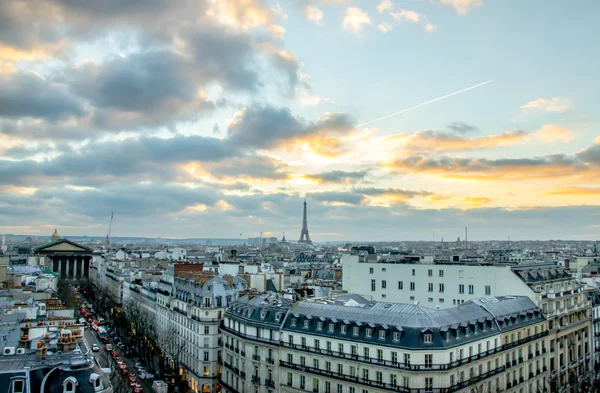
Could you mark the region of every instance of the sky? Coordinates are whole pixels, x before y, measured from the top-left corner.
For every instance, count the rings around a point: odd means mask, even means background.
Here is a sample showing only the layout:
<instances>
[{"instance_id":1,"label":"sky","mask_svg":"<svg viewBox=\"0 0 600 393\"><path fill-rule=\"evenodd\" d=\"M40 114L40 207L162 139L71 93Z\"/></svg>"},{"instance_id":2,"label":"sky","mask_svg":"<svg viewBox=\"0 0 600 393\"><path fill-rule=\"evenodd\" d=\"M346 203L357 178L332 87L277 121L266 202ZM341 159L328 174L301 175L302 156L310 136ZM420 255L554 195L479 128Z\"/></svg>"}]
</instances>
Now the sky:
<instances>
[{"instance_id":1,"label":"sky","mask_svg":"<svg viewBox=\"0 0 600 393\"><path fill-rule=\"evenodd\" d=\"M0 232L50 236L56 227L63 236L104 236L114 211L113 235L174 238L243 238L264 235L296 240L300 236L303 199L307 199L309 228L313 241L455 240L469 226L469 240L546 239L600 240L600 90L597 43L600 5L597 1L441 0L128 0L5 0L0 3Z\"/></svg>"}]
</instances>

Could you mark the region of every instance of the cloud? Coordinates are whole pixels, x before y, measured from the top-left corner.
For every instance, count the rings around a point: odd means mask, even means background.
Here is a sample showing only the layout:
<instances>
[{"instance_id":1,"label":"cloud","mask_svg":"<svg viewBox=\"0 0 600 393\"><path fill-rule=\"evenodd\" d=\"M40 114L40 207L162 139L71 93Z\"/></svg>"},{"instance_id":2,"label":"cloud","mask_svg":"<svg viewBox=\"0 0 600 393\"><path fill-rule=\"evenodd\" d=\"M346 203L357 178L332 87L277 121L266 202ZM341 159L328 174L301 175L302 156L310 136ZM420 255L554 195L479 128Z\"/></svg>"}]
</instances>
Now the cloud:
<instances>
[{"instance_id":1,"label":"cloud","mask_svg":"<svg viewBox=\"0 0 600 393\"><path fill-rule=\"evenodd\" d=\"M458 14L462 15L466 15L472 8L480 6L483 0L441 0L441 3L444 4L453 6Z\"/></svg>"},{"instance_id":2,"label":"cloud","mask_svg":"<svg viewBox=\"0 0 600 393\"><path fill-rule=\"evenodd\" d=\"M321 97L315 95L311 95L311 94L305 91L301 91L298 96L298 102L303 106L317 106L323 104L330 104L334 103L330 99Z\"/></svg>"},{"instance_id":3,"label":"cloud","mask_svg":"<svg viewBox=\"0 0 600 393\"><path fill-rule=\"evenodd\" d=\"M386 33L392 30L393 28L393 26L387 23L379 23L377 27L381 32Z\"/></svg>"},{"instance_id":4,"label":"cloud","mask_svg":"<svg viewBox=\"0 0 600 393\"><path fill-rule=\"evenodd\" d=\"M569 129L551 124L545 125L534 133L536 137L544 142L549 143L559 141L568 142L572 140L573 138L572 132Z\"/></svg>"},{"instance_id":5,"label":"cloud","mask_svg":"<svg viewBox=\"0 0 600 393\"><path fill-rule=\"evenodd\" d=\"M447 125L447 129L448 128L457 133L461 134L475 132L480 130L476 127L463 122L452 122Z\"/></svg>"},{"instance_id":6,"label":"cloud","mask_svg":"<svg viewBox=\"0 0 600 393\"><path fill-rule=\"evenodd\" d=\"M378 4L377 9L379 13L383 13L387 11L391 11L394 7L394 6L391 0L383 0Z\"/></svg>"},{"instance_id":7,"label":"cloud","mask_svg":"<svg viewBox=\"0 0 600 393\"><path fill-rule=\"evenodd\" d=\"M479 207L490 204L493 200L493 199L485 197L465 197L461 199L461 202L470 206L471 207Z\"/></svg>"},{"instance_id":8,"label":"cloud","mask_svg":"<svg viewBox=\"0 0 600 393\"><path fill-rule=\"evenodd\" d=\"M547 112L562 113L573 109L571 101L567 99L558 97L552 97L554 98L547 99L539 98L535 100L529 102L521 106L521 109L525 112Z\"/></svg>"},{"instance_id":9,"label":"cloud","mask_svg":"<svg viewBox=\"0 0 600 393\"><path fill-rule=\"evenodd\" d=\"M358 181L363 180L368 176L369 172L367 170L349 171L337 170L328 171L314 174L306 174L302 176L305 178L314 181L320 184L327 184L331 183L348 184Z\"/></svg>"},{"instance_id":10,"label":"cloud","mask_svg":"<svg viewBox=\"0 0 600 393\"><path fill-rule=\"evenodd\" d=\"M365 25L371 24L371 20L369 17L368 13L356 7L348 7L343 21L343 29L355 32L360 32Z\"/></svg>"},{"instance_id":11,"label":"cloud","mask_svg":"<svg viewBox=\"0 0 600 393\"><path fill-rule=\"evenodd\" d=\"M80 101L63 85L52 80L47 80L39 75L30 72L18 71L14 73L0 77L0 117L11 118L27 118L55 120L64 119L70 117L80 117L85 116L86 110Z\"/></svg>"},{"instance_id":12,"label":"cloud","mask_svg":"<svg viewBox=\"0 0 600 393\"><path fill-rule=\"evenodd\" d=\"M569 187L567 188L561 188L552 190L546 193L546 195L574 196L600 196L600 188L588 187Z\"/></svg>"},{"instance_id":13,"label":"cloud","mask_svg":"<svg viewBox=\"0 0 600 393\"><path fill-rule=\"evenodd\" d=\"M402 157L386 164L387 168L397 173L406 173L432 175L448 178L467 180L498 181L520 181L538 179L550 179L571 178L585 175L589 168L587 164L574 157L570 157L562 154L553 155L531 158L487 159L483 158L464 158L444 157L432 158L421 156Z\"/></svg>"},{"instance_id":14,"label":"cloud","mask_svg":"<svg viewBox=\"0 0 600 393\"><path fill-rule=\"evenodd\" d=\"M228 134L232 143L243 148L253 148L265 149L284 145L288 143L315 139L345 134L354 131L353 121L348 115L330 113L314 122L308 122L292 115L290 110L285 108L262 107L254 106L245 108L238 112L229 125Z\"/></svg>"},{"instance_id":15,"label":"cloud","mask_svg":"<svg viewBox=\"0 0 600 393\"><path fill-rule=\"evenodd\" d=\"M319 202L334 204L360 205L364 199L363 195L355 193L349 192L339 191L325 191L323 192L319 192L311 193L307 194L308 197Z\"/></svg>"},{"instance_id":16,"label":"cloud","mask_svg":"<svg viewBox=\"0 0 600 393\"><path fill-rule=\"evenodd\" d=\"M397 11L388 13L397 21L400 22L408 22L419 23L421 20L421 15L418 13L414 11L406 10L399 10Z\"/></svg>"},{"instance_id":17,"label":"cloud","mask_svg":"<svg viewBox=\"0 0 600 393\"><path fill-rule=\"evenodd\" d=\"M433 152L454 151L464 151L488 149L507 146L524 143L528 140L528 134L520 130L508 131L502 134L477 137L465 137L461 135L454 135L441 132L431 131L427 131L410 134L399 134L388 137L387 142L398 145L399 148L409 151Z\"/></svg>"},{"instance_id":18,"label":"cloud","mask_svg":"<svg viewBox=\"0 0 600 393\"><path fill-rule=\"evenodd\" d=\"M305 4L302 8L305 16L308 20L317 24L320 24L323 18L324 14L322 10L315 6L311 4Z\"/></svg>"}]
</instances>

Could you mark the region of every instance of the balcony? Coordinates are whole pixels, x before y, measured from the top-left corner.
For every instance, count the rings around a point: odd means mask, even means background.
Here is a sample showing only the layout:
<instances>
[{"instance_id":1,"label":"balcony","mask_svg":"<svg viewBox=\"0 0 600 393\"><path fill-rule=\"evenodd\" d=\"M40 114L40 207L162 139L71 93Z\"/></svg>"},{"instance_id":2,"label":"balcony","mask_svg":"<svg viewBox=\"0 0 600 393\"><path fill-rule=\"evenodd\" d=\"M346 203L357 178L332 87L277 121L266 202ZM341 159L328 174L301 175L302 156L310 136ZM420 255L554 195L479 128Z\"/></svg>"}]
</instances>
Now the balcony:
<instances>
[{"instance_id":1,"label":"balcony","mask_svg":"<svg viewBox=\"0 0 600 393\"><path fill-rule=\"evenodd\" d=\"M258 361L259 363L261 359L260 355L254 354L252 357L253 361Z\"/></svg>"},{"instance_id":2,"label":"balcony","mask_svg":"<svg viewBox=\"0 0 600 393\"><path fill-rule=\"evenodd\" d=\"M257 375L253 375L251 379L251 382L254 384L260 385L261 383L260 377Z\"/></svg>"},{"instance_id":3,"label":"balcony","mask_svg":"<svg viewBox=\"0 0 600 393\"><path fill-rule=\"evenodd\" d=\"M241 351L240 354L242 357L245 357L246 355L245 351Z\"/></svg>"},{"instance_id":4,"label":"balcony","mask_svg":"<svg viewBox=\"0 0 600 393\"><path fill-rule=\"evenodd\" d=\"M264 338L253 336L248 335L238 332L227 327L223 324L221 324L220 327L222 332L226 332L230 334L246 340L249 340L267 344L278 347L280 345L280 341Z\"/></svg>"},{"instance_id":5,"label":"balcony","mask_svg":"<svg viewBox=\"0 0 600 393\"><path fill-rule=\"evenodd\" d=\"M451 362L452 363L426 365L424 364L399 363L395 361L386 360L380 361L376 358L364 357L357 354L350 354L338 352L333 352L329 355L334 357L358 361L365 363L412 371L430 371L449 370L472 362L486 357L495 354L520 346L546 336L550 333L546 331L514 342L505 344L500 347L471 356L467 358ZM296 344L281 341L281 346L298 350L302 347ZM302 350L306 352L319 353L324 352L313 347L304 346ZM512 365L517 365L516 359Z\"/></svg>"},{"instance_id":6,"label":"balcony","mask_svg":"<svg viewBox=\"0 0 600 393\"><path fill-rule=\"evenodd\" d=\"M239 354L240 350L239 347L236 347L234 350L234 352Z\"/></svg>"},{"instance_id":7,"label":"balcony","mask_svg":"<svg viewBox=\"0 0 600 393\"><path fill-rule=\"evenodd\" d=\"M266 380L265 381L265 386L273 388L275 387L275 383L274 380L268 379Z\"/></svg>"},{"instance_id":8,"label":"balcony","mask_svg":"<svg viewBox=\"0 0 600 393\"><path fill-rule=\"evenodd\" d=\"M275 362L274 358L268 358L266 359L267 363L272 364L276 363Z\"/></svg>"},{"instance_id":9,"label":"balcony","mask_svg":"<svg viewBox=\"0 0 600 393\"><path fill-rule=\"evenodd\" d=\"M528 353L528 359L532 359L534 357L533 353Z\"/></svg>"}]
</instances>

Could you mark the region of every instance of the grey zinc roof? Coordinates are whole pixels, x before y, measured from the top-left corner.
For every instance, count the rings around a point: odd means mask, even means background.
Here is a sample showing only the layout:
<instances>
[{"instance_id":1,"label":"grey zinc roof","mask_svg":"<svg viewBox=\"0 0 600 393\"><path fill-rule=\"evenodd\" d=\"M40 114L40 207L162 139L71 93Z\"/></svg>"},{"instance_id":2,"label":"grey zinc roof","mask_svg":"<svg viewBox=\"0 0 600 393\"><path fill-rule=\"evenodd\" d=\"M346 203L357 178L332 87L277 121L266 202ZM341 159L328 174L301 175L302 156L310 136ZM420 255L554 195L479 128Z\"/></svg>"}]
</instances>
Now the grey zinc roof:
<instances>
[{"instance_id":1,"label":"grey zinc roof","mask_svg":"<svg viewBox=\"0 0 600 393\"><path fill-rule=\"evenodd\" d=\"M528 297L518 297L516 298L507 298L499 301L490 299L486 299L466 302L456 307L438 310L411 304L380 302L372 303L363 307L351 307L333 304L325 304L317 302L302 302L292 309L292 313L308 316L332 318L368 324L399 326L406 328L440 328L448 326L465 324L466 325L479 319L486 319L491 316L497 318L527 310L532 310L538 308Z\"/></svg>"}]
</instances>

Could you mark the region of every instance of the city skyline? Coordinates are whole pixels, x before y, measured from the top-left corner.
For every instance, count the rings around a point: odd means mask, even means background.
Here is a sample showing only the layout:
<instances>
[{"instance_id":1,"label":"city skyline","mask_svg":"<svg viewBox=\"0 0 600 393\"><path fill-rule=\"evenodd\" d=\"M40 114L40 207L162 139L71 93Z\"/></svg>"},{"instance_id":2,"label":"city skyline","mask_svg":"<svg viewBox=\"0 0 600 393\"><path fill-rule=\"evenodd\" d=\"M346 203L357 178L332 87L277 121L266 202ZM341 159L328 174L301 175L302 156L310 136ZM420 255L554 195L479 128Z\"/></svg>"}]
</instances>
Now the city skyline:
<instances>
[{"instance_id":1,"label":"city skyline","mask_svg":"<svg viewBox=\"0 0 600 393\"><path fill-rule=\"evenodd\" d=\"M272 233L296 242L302 229L302 201L307 197L310 238L316 243L347 240L431 240L433 232L451 242L469 226L469 240L537 239L594 240L600 238L600 147L598 107L597 53L592 50L600 30L593 18L600 10L600 5L590 0L570 4L483 0L375 1L358 0L268 1L211 0L128 4L35 0L29 8L14 0L0 3L0 209L0 233L49 236L56 227L63 236L106 236L112 211L116 215L112 235L173 238L237 238Z\"/></svg>"}]
</instances>

